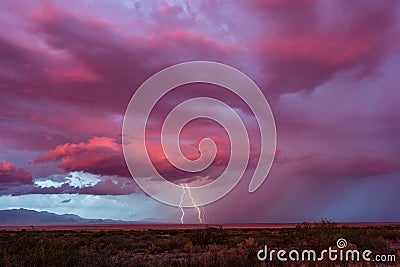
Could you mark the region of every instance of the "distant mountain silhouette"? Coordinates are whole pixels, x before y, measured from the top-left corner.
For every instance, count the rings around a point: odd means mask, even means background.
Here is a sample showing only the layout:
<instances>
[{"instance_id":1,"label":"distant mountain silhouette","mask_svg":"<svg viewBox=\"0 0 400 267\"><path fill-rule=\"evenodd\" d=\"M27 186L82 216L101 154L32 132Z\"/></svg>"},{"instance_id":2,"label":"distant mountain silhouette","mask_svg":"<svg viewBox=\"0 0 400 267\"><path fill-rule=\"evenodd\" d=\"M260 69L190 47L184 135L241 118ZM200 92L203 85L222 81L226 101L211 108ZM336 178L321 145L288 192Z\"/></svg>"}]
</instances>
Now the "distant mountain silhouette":
<instances>
[{"instance_id":1,"label":"distant mountain silhouette","mask_svg":"<svg viewBox=\"0 0 400 267\"><path fill-rule=\"evenodd\" d=\"M38 211L25 209L21 208L22 209L0 210L0 225L5 226L35 226L58 225L68 225L91 224L109 224L126 223L130 223L123 221L105 219L107 220L99 219L86 219L76 215L72 214L66 214L60 215L44 211Z\"/></svg>"}]
</instances>

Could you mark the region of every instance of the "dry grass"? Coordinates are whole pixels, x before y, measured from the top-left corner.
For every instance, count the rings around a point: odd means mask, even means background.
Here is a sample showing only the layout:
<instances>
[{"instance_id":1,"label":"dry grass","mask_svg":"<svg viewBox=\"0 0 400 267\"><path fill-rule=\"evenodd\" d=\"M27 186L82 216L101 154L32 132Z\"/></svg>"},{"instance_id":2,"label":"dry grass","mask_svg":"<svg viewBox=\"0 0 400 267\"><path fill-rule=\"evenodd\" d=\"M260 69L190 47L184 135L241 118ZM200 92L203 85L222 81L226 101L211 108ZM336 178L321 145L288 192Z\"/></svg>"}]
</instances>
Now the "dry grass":
<instances>
[{"instance_id":1,"label":"dry grass","mask_svg":"<svg viewBox=\"0 0 400 267\"><path fill-rule=\"evenodd\" d=\"M265 244L272 248L290 250L313 249L318 252L335 245L338 238L346 238L352 247L361 250L368 249L380 254L394 254L400 257L400 228L388 226L384 227L344 227L325 222L317 224L302 224L295 228L287 229L231 229L211 228L180 230L106 231L38 231L34 230L10 231L0 231L0 266L277 266L310 266L310 262L283 264L277 261L271 262L258 262L256 255L257 251ZM365 263L338 262L344 266L366 266ZM335 266L332 262L325 261L314 266Z\"/></svg>"}]
</instances>

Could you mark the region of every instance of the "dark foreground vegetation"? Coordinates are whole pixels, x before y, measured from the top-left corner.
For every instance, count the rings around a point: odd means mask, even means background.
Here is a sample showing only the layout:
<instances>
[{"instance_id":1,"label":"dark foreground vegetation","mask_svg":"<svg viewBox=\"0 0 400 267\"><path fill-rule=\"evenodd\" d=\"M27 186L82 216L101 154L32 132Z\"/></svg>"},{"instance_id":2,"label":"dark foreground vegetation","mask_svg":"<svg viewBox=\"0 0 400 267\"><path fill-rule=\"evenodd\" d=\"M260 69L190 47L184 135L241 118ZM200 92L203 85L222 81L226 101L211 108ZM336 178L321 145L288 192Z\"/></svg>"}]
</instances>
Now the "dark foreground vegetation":
<instances>
[{"instance_id":1,"label":"dark foreground vegetation","mask_svg":"<svg viewBox=\"0 0 400 267\"><path fill-rule=\"evenodd\" d=\"M29 230L15 231L0 231L0 266L338 266L381 266L382 263L351 262L341 261L333 262L326 260L322 262L288 262L270 261L260 262L257 258L257 251L267 244L269 248L278 250L283 249L287 251L294 249L313 249L319 252L330 247L335 247L337 239L344 238L348 241L347 249L370 250L375 254L396 255L396 260L400 261L400 227L389 226L379 227L346 227L328 223L302 224L295 228L279 229L223 229L218 227L182 230L104 231L72 231L68 230L44 231ZM390 262L387 266L395 266L397 262Z\"/></svg>"}]
</instances>

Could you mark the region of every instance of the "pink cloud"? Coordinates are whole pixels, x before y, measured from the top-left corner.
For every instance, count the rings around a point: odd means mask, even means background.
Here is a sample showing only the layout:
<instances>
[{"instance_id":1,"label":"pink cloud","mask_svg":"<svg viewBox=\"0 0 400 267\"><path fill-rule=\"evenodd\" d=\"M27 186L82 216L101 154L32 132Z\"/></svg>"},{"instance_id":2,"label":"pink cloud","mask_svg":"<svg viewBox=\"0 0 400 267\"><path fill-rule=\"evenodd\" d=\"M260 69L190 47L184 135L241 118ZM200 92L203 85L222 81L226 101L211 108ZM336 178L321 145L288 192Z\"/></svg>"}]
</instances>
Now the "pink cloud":
<instances>
[{"instance_id":1,"label":"pink cloud","mask_svg":"<svg viewBox=\"0 0 400 267\"><path fill-rule=\"evenodd\" d=\"M387 54L398 49L398 29L396 21L396 9L392 5L371 3L363 5L346 5L340 1L331 2L309 1L251 1L249 7L257 14L270 23L263 24L263 29L254 39L250 46L257 51L259 65L263 65L263 71L267 74L261 82L271 89L269 95L277 95L288 92L295 92L304 90L310 92L336 75L345 71L357 70L361 77L373 74L380 62L386 58Z\"/></svg>"},{"instance_id":2,"label":"pink cloud","mask_svg":"<svg viewBox=\"0 0 400 267\"><path fill-rule=\"evenodd\" d=\"M3 115L15 121L0 133L5 139L15 139L7 144L7 148L40 151L48 150L56 145L69 142L80 142L94 136L102 136L117 137L120 131L123 112L135 88L155 71L174 63L190 60L230 58L230 53L238 53L238 48L231 44L222 44L214 37L201 32L194 33L178 28L158 32L154 29L144 35L126 33L129 28L119 31L111 21L88 15L82 16L78 10L71 10L60 5L46 3L32 6L32 10L17 4L9 5L5 8L15 11L13 15L21 21L16 31L23 34L17 38L13 35L0 36L0 43L2 59L8 66L7 70L0 69L0 87L7 96L7 100L0 100ZM24 11L19 14L16 10Z\"/></svg>"},{"instance_id":3,"label":"pink cloud","mask_svg":"<svg viewBox=\"0 0 400 267\"><path fill-rule=\"evenodd\" d=\"M59 168L69 172L72 171L86 171L94 174L111 175L129 176L122 153L122 148L120 144L117 144L115 139L104 137L92 137L87 143L69 144L60 145L49 151L44 155L36 158L34 163L44 163L48 161L60 161Z\"/></svg>"},{"instance_id":4,"label":"pink cloud","mask_svg":"<svg viewBox=\"0 0 400 267\"><path fill-rule=\"evenodd\" d=\"M31 184L32 182L32 174L22 168L16 168L15 164L8 162L4 160L0 162L0 184Z\"/></svg>"}]
</instances>

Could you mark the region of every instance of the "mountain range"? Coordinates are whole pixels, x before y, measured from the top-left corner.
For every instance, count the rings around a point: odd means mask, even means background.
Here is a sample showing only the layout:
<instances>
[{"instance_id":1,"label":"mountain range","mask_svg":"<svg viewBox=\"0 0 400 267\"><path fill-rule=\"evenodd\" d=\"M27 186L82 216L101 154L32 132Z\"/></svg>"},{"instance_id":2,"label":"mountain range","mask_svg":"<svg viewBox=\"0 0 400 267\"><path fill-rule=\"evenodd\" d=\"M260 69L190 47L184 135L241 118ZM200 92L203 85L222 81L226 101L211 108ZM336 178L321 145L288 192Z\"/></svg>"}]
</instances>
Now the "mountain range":
<instances>
[{"instance_id":1,"label":"mountain range","mask_svg":"<svg viewBox=\"0 0 400 267\"><path fill-rule=\"evenodd\" d=\"M61 215L44 211L38 211L26 209L20 209L0 210L0 226L35 226L58 225L71 225L94 224L109 224L132 223L132 222L121 221L119 220L101 219L86 219L74 214L63 214Z\"/></svg>"}]
</instances>

